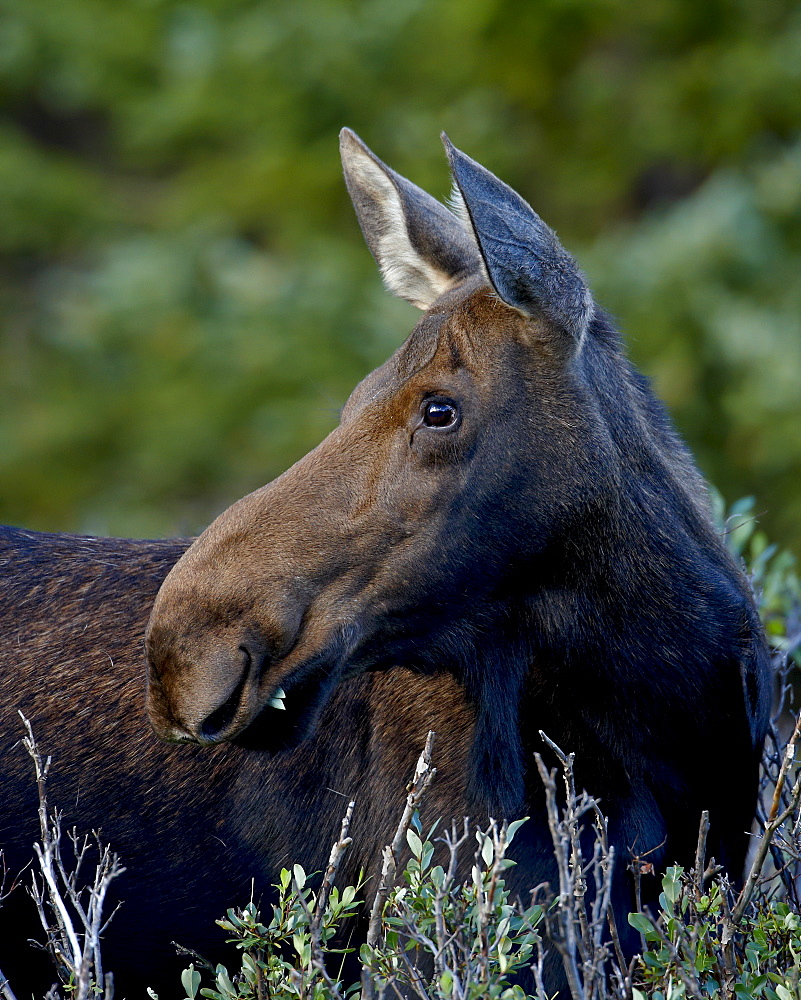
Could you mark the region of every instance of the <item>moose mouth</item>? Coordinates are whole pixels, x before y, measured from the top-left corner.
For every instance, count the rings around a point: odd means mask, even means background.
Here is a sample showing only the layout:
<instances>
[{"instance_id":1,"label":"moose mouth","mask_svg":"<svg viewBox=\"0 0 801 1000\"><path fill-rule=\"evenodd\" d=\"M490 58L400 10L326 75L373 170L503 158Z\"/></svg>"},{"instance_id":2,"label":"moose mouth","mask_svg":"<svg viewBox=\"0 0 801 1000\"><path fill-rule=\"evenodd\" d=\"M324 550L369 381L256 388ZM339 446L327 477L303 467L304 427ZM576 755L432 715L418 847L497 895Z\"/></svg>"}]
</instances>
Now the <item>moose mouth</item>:
<instances>
[{"instance_id":1,"label":"moose mouth","mask_svg":"<svg viewBox=\"0 0 801 1000\"><path fill-rule=\"evenodd\" d=\"M238 683L225 702L210 714L201 725L198 735L200 743L232 742L247 749L276 753L294 748L310 735L337 682L337 670L330 660L319 657L293 671L290 676L274 686L267 701L249 720L246 703L250 700L251 690L258 682L251 669L246 666Z\"/></svg>"}]
</instances>

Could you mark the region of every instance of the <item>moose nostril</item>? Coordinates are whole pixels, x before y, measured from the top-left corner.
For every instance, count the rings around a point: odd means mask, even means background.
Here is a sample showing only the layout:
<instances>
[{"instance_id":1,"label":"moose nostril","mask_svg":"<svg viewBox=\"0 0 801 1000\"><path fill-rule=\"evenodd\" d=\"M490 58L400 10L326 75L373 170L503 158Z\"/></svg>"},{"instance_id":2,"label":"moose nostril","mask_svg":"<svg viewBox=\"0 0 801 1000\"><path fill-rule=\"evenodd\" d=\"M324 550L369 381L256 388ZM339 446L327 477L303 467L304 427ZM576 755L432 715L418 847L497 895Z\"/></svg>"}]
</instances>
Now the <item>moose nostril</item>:
<instances>
[{"instance_id":1,"label":"moose nostril","mask_svg":"<svg viewBox=\"0 0 801 1000\"><path fill-rule=\"evenodd\" d=\"M207 716L199 728L199 735L205 742L216 742L225 738L226 733L235 717L241 701L243 692L250 673L250 661L248 657L248 664L243 671L238 683L226 701Z\"/></svg>"},{"instance_id":2,"label":"moose nostril","mask_svg":"<svg viewBox=\"0 0 801 1000\"><path fill-rule=\"evenodd\" d=\"M241 702L244 689L252 672L253 658L250 651L246 645L239 645L239 651L242 655L242 662L240 678L236 686L226 700L205 718L198 730L199 735L202 740L208 742L217 742L223 739L237 713Z\"/></svg>"}]
</instances>

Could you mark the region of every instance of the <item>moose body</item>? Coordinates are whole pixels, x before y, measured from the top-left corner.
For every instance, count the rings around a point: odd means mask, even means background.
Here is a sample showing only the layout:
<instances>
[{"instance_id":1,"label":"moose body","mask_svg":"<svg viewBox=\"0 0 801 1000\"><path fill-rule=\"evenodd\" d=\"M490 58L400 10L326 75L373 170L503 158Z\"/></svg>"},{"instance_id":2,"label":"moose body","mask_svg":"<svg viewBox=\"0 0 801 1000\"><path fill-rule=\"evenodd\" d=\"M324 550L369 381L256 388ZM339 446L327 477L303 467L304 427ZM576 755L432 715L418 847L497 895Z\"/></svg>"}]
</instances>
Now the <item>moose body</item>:
<instances>
[{"instance_id":1,"label":"moose body","mask_svg":"<svg viewBox=\"0 0 801 1000\"><path fill-rule=\"evenodd\" d=\"M167 997L179 988L178 974L190 959L176 955L172 940L213 959L225 960L224 933L214 923L231 906L266 897L282 866L298 861L311 873L323 867L350 796L360 802L351 826L357 841L344 862L343 877L355 883L361 868L380 866L380 850L396 826L408 781L429 728L438 732L439 779L429 794L429 814L466 811L464 767L474 715L451 678L422 676L405 669L353 678L334 693L316 733L296 749L277 755L232 744L209 748L175 747L154 738L145 714L142 647L147 618L160 583L189 543L180 541L144 541L43 534L0 527L0 570L5 618L0 636L0 661L4 669L0 767L5 806L0 813L0 839L10 879L29 862L38 832L36 787L31 759L19 743L23 731L18 709L30 719L42 754L53 756L48 785L49 803L63 811L63 829L100 830L127 868L112 886L111 898L124 900L104 939L104 969L114 972L117 998L144 997L146 985ZM0 967L19 996L42 996L56 977L48 957L26 945L26 938L44 939L30 900L21 884L0 907ZM19 881L30 885L27 870Z\"/></svg>"},{"instance_id":2,"label":"moose body","mask_svg":"<svg viewBox=\"0 0 801 1000\"><path fill-rule=\"evenodd\" d=\"M515 838L514 888L521 893L556 876L534 752L543 750L540 730L576 756L578 781L600 798L617 856L613 906L629 952L639 944L625 922L633 903L625 863L646 854L655 867L692 858L701 810L711 813L710 849L735 877L742 871L769 702L768 653L749 587L711 525L703 481L646 382L627 362L612 326L595 304L575 263L525 201L481 167L448 145L459 207L454 214L387 167L347 130L342 139L346 179L365 236L390 289L424 310L424 317L397 353L355 389L330 437L278 479L231 506L193 544L83 540L10 533L10 571L19 577L3 640L17 705L30 715L46 752L65 758L57 799L82 826L99 824L129 867L118 888L127 901L109 930L110 966L129 989L160 969L158 942L176 939L201 950L221 909L267 887L290 859L320 869L347 796L358 799L349 876L378 857L427 729L436 729L438 777L426 807L430 817L532 817ZM148 715L158 736L183 746L160 745L146 731L136 679L147 608L156 596L147 631ZM14 796L30 798L23 765L7 751L2 758ZM645 887L645 902L655 903L657 884ZM282 688L286 711L270 705ZM140 932L148 954L133 951Z\"/></svg>"}]
</instances>

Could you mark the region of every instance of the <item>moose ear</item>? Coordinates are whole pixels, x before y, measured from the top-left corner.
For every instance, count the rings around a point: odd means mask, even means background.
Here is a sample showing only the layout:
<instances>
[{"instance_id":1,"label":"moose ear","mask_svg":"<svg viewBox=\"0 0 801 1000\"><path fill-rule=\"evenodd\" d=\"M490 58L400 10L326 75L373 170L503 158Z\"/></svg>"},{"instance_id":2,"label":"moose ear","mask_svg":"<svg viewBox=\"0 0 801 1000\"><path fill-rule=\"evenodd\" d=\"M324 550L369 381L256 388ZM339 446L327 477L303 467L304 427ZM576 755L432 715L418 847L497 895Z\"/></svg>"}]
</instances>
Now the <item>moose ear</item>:
<instances>
[{"instance_id":1,"label":"moose ear","mask_svg":"<svg viewBox=\"0 0 801 1000\"><path fill-rule=\"evenodd\" d=\"M367 243L378 264L385 282L390 291L425 310L441 295L470 273L481 269L481 259L472 235L455 215L428 194L390 169L348 128L340 132L340 144L345 180Z\"/></svg>"},{"instance_id":2,"label":"moose ear","mask_svg":"<svg viewBox=\"0 0 801 1000\"><path fill-rule=\"evenodd\" d=\"M454 147L443 132L443 139L456 185L463 200L489 277L499 297L507 304L526 316L543 316L580 342L592 317L594 308L591 294L574 258L562 247L555 234L540 218L523 198L482 166Z\"/></svg>"}]
</instances>

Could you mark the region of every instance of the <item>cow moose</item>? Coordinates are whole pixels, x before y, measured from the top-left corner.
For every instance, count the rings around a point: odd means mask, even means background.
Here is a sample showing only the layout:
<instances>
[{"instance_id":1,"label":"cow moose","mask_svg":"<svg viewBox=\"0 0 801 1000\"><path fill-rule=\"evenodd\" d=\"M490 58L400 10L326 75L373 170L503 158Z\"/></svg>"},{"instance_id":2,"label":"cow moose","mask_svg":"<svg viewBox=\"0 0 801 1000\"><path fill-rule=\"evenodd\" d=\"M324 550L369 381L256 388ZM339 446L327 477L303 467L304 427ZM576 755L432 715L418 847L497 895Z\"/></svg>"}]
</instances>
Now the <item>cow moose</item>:
<instances>
[{"instance_id":1,"label":"cow moose","mask_svg":"<svg viewBox=\"0 0 801 1000\"><path fill-rule=\"evenodd\" d=\"M646 381L628 363L613 325L594 300L574 260L523 198L444 139L455 184L451 210L384 165L351 131L340 136L345 176L362 230L389 289L423 310L423 317L399 350L355 389L329 437L279 478L234 504L194 541L128 541L2 530L2 809L0 841L11 869L27 862L36 832L35 791L15 712L22 708L53 763L51 796L81 828L100 827L128 868L115 885L124 902L108 930L104 962L116 975L118 996L137 997L146 984L158 990L183 960L170 955L173 939L217 958L222 937L214 922L228 906L268 893L280 867L292 859L310 871L322 868L348 796L358 800L344 879L373 864L397 820L398 804L428 729L436 730L438 775L425 806L430 817L532 817L516 835L513 880L520 893L556 874L533 754L544 749L539 730L576 755L578 781L601 799L618 857L613 903L624 938L632 899L625 862L648 851L656 869L693 856L700 812L711 813L710 851L736 876L742 871L769 702L768 652L749 586L712 526L704 482ZM34 931L19 891L0 910L0 969L27 989L32 961L15 942ZM142 646L145 630L147 666L146 724ZM285 711L273 706L283 688Z\"/></svg>"}]
</instances>

